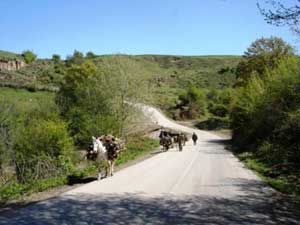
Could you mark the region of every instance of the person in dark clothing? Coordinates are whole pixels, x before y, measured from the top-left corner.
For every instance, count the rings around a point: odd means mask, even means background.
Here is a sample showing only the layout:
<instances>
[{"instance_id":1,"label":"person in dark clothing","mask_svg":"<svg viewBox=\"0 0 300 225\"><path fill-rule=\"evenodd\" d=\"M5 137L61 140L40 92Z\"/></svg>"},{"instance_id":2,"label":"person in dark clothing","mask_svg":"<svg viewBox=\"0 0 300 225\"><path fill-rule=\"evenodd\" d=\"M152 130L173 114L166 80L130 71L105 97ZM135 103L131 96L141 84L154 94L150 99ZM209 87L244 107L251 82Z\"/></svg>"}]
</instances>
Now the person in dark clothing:
<instances>
[{"instance_id":1,"label":"person in dark clothing","mask_svg":"<svg viewBox=\"0 0 300 225\"><path fill-rule=\"evenodd\" d=\"M178 141L179 151L182 151L183 149L183 147L185 139L183 132L182 134L181 132L178 136Z\"/></svg>"},{"instance_id":2,"label":"person in dark clothing","mask_svg":"<svg viewBox=\"0 0 300 225\"><path fill-rule=\"evenodd\" d=\"M192 139L194 143L195 146L197 143L198 136L197 136L195 132L193 132Z\"/></svg>"}]
</instances>

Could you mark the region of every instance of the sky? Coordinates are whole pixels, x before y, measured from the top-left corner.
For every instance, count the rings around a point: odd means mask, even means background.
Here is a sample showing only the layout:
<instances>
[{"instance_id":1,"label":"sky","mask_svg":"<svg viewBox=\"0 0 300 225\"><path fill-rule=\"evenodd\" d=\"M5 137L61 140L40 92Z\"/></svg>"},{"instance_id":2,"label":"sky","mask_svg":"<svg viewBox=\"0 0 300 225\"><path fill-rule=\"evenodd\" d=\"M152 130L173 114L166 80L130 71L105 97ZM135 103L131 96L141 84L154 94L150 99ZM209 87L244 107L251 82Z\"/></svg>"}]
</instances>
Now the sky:
<instances>
[{"instance_id":1,"label":"sky","mask_svg":"<svg viewBox=\"0 0 300 225\"><path fill-rule=\"evenodd\" d=\"M257 0L0 0L0 49L19 53L25 50L32 50L41 58L49 58L54 54L60 54L63 58L73 53L75 49L85 53L91 51L98 55L119 53L126 54L161 54L184 55L241 55L251 43L258 38L262 37L279 36L294 46L298 45L297 39L287 28L268 25L260 14L256 4Z\"/></svg>"}]
</instances>

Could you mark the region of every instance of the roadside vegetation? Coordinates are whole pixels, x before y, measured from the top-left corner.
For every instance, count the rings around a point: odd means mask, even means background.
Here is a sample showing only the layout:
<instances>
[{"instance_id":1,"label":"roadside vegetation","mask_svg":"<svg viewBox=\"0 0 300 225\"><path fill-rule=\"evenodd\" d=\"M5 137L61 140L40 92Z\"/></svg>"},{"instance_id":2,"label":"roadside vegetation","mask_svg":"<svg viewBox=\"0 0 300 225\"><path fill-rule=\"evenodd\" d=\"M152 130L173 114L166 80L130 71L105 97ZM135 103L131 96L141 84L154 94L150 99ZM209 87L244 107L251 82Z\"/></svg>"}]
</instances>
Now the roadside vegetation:
<instances>
[{"instance_id":1,"label":"roadside vegetation","mask_svg":"<svg viewBox=\"0 0 300 225\"><path fill-rule=\"evenodd\" d=\"M146 94L144 82L138 73L128 74L123 68L129 68L135 69L135 65L124 58L116 57L113 71L109 63L106 67L99 68L88 57L82 57L77 51L73 56L68 58L65 63L60 64L64 75L60 83L59 92L41 92L7 88L0 89L0 175L0 202L4 203L9 200L37 191L41 191L59 185L73 183L96 171L92 163L83 163L83 157L78 150L87 148L90 143L91 135L110 134L126 139L127 151L120 155L117 164L121 164L137 158L147 153L157 146L157 142L136 133L132 129L139 117L133 108L124 102L129 99L131 102L142 101ZM56 56L52 58L59 60Z\"/></svg>"},{"instance_id":2,"label":"roadside vegetation","mask_svg":"<svg viewBox=\"0 0 300 225\"><path fill-rule=\"evenodd\" d=\"M285 42L277 38L271 38L269 39L260 39L254 42L247 51L245 55L244 60L240 66L238 81L235 90L235 100L230 113L231 125L233 132L233 146L234 150L247 165L261 174L268 183L282 192L296 195L300 195L300 144L299 140L300 130L299 126L300 122L299 112L300 98L299 86L300 76L299 72L300 66L299 57L293 54L292 48ZM242 73L241 69L247 71Z\"/></svg>"}]
</instances>

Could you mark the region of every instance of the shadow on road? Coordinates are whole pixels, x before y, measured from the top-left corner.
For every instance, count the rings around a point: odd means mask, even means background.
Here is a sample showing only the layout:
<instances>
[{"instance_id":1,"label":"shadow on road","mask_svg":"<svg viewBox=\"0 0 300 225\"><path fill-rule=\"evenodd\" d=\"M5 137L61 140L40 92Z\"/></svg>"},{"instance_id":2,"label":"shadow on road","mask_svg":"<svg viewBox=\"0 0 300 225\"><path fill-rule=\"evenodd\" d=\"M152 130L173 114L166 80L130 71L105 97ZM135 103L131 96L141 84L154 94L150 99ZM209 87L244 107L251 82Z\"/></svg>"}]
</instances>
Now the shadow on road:
<instances>
[{"instance_id":1,"label":"shadow on road","mask_svg":"<svg viewBox=\"0 0 300 225\"><path fill-rule=\"evenodd\" d=\"M231 144L232 142L232 140L230 139L212 139L208 141L207 142L209 143L226 146Z\"/></svg>"},{"instance_id":2,"label":"shadow on road","mask_svg":"<svg viewBox=\"0 0 300 225\"><path fill-rule=\"evenodd\" d=\"M121 224L209 224L281 224L299 224L300 218L299 211L294 210L292 204L287 204L285 200L270 193L266 194L262 191L264 187L262 183L255 180L239 179L231 179L232 185L237 185L245 194L230 198L221 198L210 196L199 196L195 195L177 196L168 194L155 197L149 197L142 193L105 194L97 195L84 194L54 198L48 201L42 202L28 207L21 210L15 214L6 215L0 218L0 224Z\"/></svg>"}]
</instances>

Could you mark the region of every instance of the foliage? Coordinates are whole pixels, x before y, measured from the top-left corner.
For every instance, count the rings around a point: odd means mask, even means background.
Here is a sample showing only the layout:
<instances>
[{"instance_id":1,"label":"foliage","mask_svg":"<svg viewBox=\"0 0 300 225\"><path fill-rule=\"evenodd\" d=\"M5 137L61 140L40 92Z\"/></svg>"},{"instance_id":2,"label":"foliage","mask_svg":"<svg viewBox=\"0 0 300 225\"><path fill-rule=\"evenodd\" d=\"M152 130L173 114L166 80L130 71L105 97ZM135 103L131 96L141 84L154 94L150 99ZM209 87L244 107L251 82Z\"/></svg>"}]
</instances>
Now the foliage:
<instances>
[{"instance_id":1,"label":"foliage","mask_svg":"<svg viewBox=\"0 0 300 225\"><path fill-rule=\"evenodd\" d=\"M258 4L259 9L261 13L264 17L266 21L270 24L277 26L283 26L287 25L288 26L294 31L298 34L299 34L300 30L299 30L300 8L300 1L298 0L294 0L292 4L282 3L282 1L278 1L272 0L274 1L267 1L265 2L269 5L262 8L261 4Z\"/></svg>"},{"instance_id":2,"label":"foliage","mask_svg":"<svg viewBox=\"0 0 300 225\"><path fill-rule=\"evenodd\" d=\"M24 50L26 51L23 51L22 55L26 63L30 64L31 63L36 60L37 56L37 55L33 53L33 52L29 50Z\"/></svg>"},{"instance_id":3,"label":"foliage","mask_svg":"<svg viewBox=\"0 0 300 225\"><path fill-rule=\"evenodd\" d=\"M57 120L30 119L30 123L26 125L19 134L19 138L15 145L16 161L16 173L19 182L26 183L36 179L42 179L52 175L55 176L63 172L68 172L71 168L74 154L72 149L74 149L72 140L68 134L66 125L63 121Z\"/></svg>"},{"instance_id":4,"label":"foliage","mask_svg":"<svg viewBox=\"0 0 300 225\"><path fill-rule=\"evenodd\" d=\"M90 51L86 53L86 58L92 60L90 59L95 59L97 56L92 52Z\"/></svg>"},{"instance_id":5,"label":"foliage","mask_svg":"<svg viewBox=\"0 0 300 225\"><path fill-rule=\"evenodd\" d=\"M230 127L230 121L228 117L220 117L212 116L207 119L197 123L195 126L199 129L206 130L212 130L229 129Z\"/></svg>"},{"instance_id":6,"label":"foliage","mask_svg":"<svg viewBox=\"0 0 300 225\"><path fill-rule=\"evenodd\" d=\"M282 39L277 37L272 37L268 38L260 38L253 42L247 49L243 55L247 58L255 57L260 55L269 54L267 53L273 54L278 57L279 56L284 56L293 54L293 48Z\"/></svg>"},{"instance_id":7,"label":"foliage","mask_svg":"<svg viewBox=\"0 0 300 225\"><path fill-rule=\"evenodd\" d=\"M55 57L51 59L38 59L17 71L0 71L2 79L0 86L18 88L24 88L39 91L47 90L48 91L57 91L62 81L66 71L66 66L68 67L72 64L80 64L87 59L91 60L96 65L98 70L110 70L117 71L119 66L118 61L126 61L126 64L135 65L121 68L128 74L134 74L138 73L140 77L144 78L144 82L147 82L150 90L154 92L154 97L150 103L165 108L173 106L178 98L178 91L183 88L186 89L190 86L194 86L200 88L221 88L231 86L235 80L235 74L233 70L241 58L237 56L203 56L199 57L142 55L138 56L124 55L112 55L98 56L91 54L84 55L83 53L76 51L72 55L67 57L66 61L60 60L54 60L58 55L54 54ZM223 69L227 70L223 73L219 73ZM167 91L162 93L162 87ZM18 55L11 53L12 56ZM1 50L0 52L0 60L1 58ZM232 68L228 70L225 68Z\"/></svg>"},{"instance_id":8,"label":"foliage","mask_svg":"<svg viewBox=\"0 0 300 225\"><path fill-rule=\"evenodd\" d=\"M231 111L232 106L235 98L234 97L234 90L230 88L225 88L227 89L220 89L222 90L215 89L211 89L207 94L208 110L211 115L218 117L228 117Z\"/></svg>"},{"instance_id":9,"label":"foliage","mask_svg":"<svg viewBox=\"0 0 300 225\"><path fill-rule=\"evenodd\" d=\"M204 90L196 88L197 87L190 87L187 91L183 92L179 97L179 101L180 101L178 105L179 108L185 108L186 115L183 117L190 119L198 118L198 117L207 115L206 114L207 105L206 102L206 94Z\"/></svg>"},{"instance_id":10,"label":"foliage","mask_svg":"<svg viewBox=\"0 0 300 225\"><path fill-rule=\"evenodd\" d=\"M253 42L244 54L243 59L238 65L236 71L237 78L241 84L244 84L255 74L262 77L268 69L270 70L275 68L280 60L288 56L293 55L293 48L283 40L277 37L271 37L269 38L260 38Z\"/></svg>"},{"instance_id":11,"label":"foliage","mask_svg":"<svg viewBox=\"0 0 300 225\"><path fill-rule=\"evenodd\" d=\"M57 63L61 61L61 56L57 54L53 54L52 57L52 61L55 63Z\"/></svg>"},{"instance_id":12,"label":"foliage","mask_svg":"<svg viewBox=\"0 0 300 225\"><path fill-rule=\"evenodd\" d=\"M279 164L279 166L273 166L260 159L256 156L251 153L247 152L242 153L237 155L242 161L244 161L247 167L257 172L264 181L277 190L283 193L294 195L300 195L300 178L299 173L292 165L284 164Z\"/></svg>"},{"instance_id":13,"label":"foliage","mask_svg":"<svg viewBox=\"0 0 300 225\"><path fill-rule=\"evenodd\" d=\"M299 128L300 118L299 114L300 96L299 88L300 82L300 63L298 58L291 57L281 62L278 68L268 72L264 81L258 78L252 79L248 85L241 89L232 113L233 140L235 144L244 150L251 149L256 149L256 155L265 162L269 164L291 163L297 165L300 159L299 148Z\"/></svg>"},{"instance_id":14,"label":"foliage","mask_svg":"<svg viewBox=\"0 0 300 225\"><path fill-rule=\"evenodd\" d=\"M145 82L135 69L135 65L123 57L116 56L113 63L118 65L111 65L112 62L106 62L101 70L90 60L86 60L80 64L73 64L69 65L64 81L56 97L56 101L64 118L69 122L69 129L77 145L86 146L89 142L91 136L106 133L111 133L120 136L124 135L124 128L126 124L133 116L131 107L125 101L136 102L138 98L140 100L148 93L145 91ZM129 68L136 73L128 74L124 68Z\"/></svg>"},{"instance_id":15,"label":"foliage","mask_svg":"<svg viewBox=\"0 0 300 225\"><path fill-rule=\"evenodd\" d=\"M84 54L76 50L73 53L73 55L67 56L66 63L69 66L73 64L81 64L83 63L85 59Z\"/></svg>"}]
</instances>

